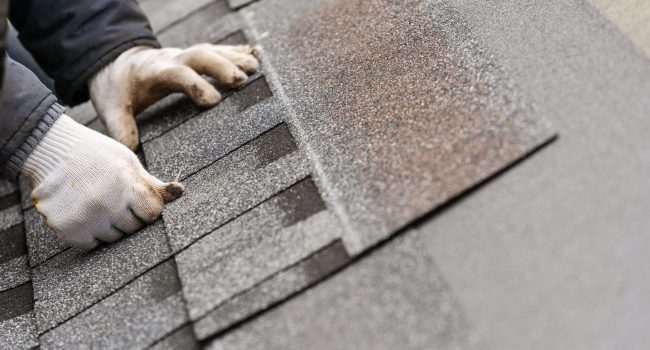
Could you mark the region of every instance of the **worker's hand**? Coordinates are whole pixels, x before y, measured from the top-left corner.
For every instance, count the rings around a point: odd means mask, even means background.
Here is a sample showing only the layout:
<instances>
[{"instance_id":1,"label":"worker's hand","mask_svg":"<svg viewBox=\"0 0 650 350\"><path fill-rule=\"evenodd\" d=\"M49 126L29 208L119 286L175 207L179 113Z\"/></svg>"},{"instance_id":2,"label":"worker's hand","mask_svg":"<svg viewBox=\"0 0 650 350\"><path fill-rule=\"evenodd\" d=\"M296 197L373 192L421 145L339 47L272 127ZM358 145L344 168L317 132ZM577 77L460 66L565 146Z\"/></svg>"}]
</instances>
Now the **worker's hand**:
<instances>
[{"instance_id":1,"label":"worker's hand","mask_svg":"<svg viewBox=\"0 0 650 350\"><path fill-rule=\"evenodd\" d=\"M34 186L32 194L36 209L46 217L47 223L57 234L60 239L73 246L88 250L95 248L100 241L114 242L126 234L135 232L147 223L153 222L161 213L164 204L174 200L182 195L184 188L182 184L175 182L165 183L150 175L143 167L133 152L123 145L110 138L78 124L66 115L61 115L23 164L21 172L30 178Z\"/></svg>"},{"instance_id":2,"label":"worker's hand","mask_svg":"<svg viewBox=\"0 0 650 350\"><path fill-rule=\"evenodd\" d=\"M111 136L133 150L137 148L139 141L137 128L134 116L149 106L172 92L184 92L197 104L204 107L213 106L220 101L221 95L212 85L202 78L200 74L214 78L221 85L232 88L240 87L248 80L247 74L255 73L259 66L258 60L259 52L257 48L249 46L227 46L207 44L199 44L186 49L169 48L157 49L146 47L135 47L124 52L114 61L105 67L89 80L90 96L97 112L104 122Z\"/></svg>"}]
</instances>

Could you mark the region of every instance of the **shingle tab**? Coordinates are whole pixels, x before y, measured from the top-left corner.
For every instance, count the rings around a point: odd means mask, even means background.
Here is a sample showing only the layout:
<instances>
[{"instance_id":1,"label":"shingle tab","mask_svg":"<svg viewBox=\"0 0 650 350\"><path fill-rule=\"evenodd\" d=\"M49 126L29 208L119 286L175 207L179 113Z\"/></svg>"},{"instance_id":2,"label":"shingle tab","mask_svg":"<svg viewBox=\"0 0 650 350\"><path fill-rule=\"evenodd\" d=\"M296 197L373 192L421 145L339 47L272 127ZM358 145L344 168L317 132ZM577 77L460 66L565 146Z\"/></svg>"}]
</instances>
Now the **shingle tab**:
<instances>
[{"instance_id":1,"label":"shingle tab","mask_svg":"<svg viewBox=\"0 0 650 350\"><path fill-rule=\"evenodd\" d=\"M6 346L15 349L29 349L38 346L34 317L32 312L28 312L21 315L5 321L0 321L0 344L3 348Z\"/></svg>"},{"instance_id":2,"label":"shingle tab","mask_svg":"<svg viewBox=\"0 0 650 350\"><path fill-rule=\"evenodd\" d=\"M104 299L65 323L44 334L40 338L43 347L57 349L84 348L118 349L131 348L145 348L172 331L187 321L187 317L173 260L170 259L149 271L110 296Z\"/></svg>"},{"instance_id":3,"label":"shingle tab","mask_svg":"<svg viewBox=\"0 0 650 350\"><path fill-rule=\"evenodd\" d=\"M174 332L168 336L158 342L151 347L150 350L197 350L201 349L195 336L190 325L187 325Z\"/></svg>"},{"instance_id":4,"label":"shingle tab","mask_svg":"<svg viewBox=\"0 0 650 350\"><path fill-rule=\"evenodd\" d=\"M13 288L27 282L31 279L29 268L27 264L27 255L22 255L22 256L15 258L0 265L0 276L3 276L0 280L0 292Z\"/></svg>"},{"instance_id":5,"label":"shingle tab","mask_svg":"<svg viewBox=\"0 0 650 350\"><path fill-rule=\"evenodd\" d=\"M0 198L1 198L12 193L16 192L18 189L16 184L10 181L3 178L1 179L0 180Z\"/></svg>"},{"instance_id":6,"label":"shingle tab","mask_svg":"<svg viewBox=\"0 0 650 350\"><path fill-rule=\"evenodd\" d=\"M242 23L238 14L232 13L229 7L225 4L224 0L220 0L204 8L200 11L196 12L186 19L168 28L157 35L159 40L164 47L188 47L194 44L204 42L215 42L242 28Z\"/></svg>"},{"instance_id":7,"label":"shingle tab","mask_svg":"<svg viewBox=\"0 0 650 350\"><path fill-rule=\"evenodd\" d=\"M138 115L137 120L139 129L139 133L141 142L147 142L185 122L198 114L206 111L206 109L198 106L190 99L183 94L178 93L170 95L147 109ZM234 111L239 112L259 101L271 96L264 78L260 78L260 73L250 77L249 81L246 86L236 91L231 90L218 87L214 81L210 80L218 89L222 95L222 100L216 108L222 109L221 105L226 105L224 113ZM232 102L226 102L234 93L236 97ZM246 101L251 101L246 105L242 104ZM266 86L266 91L260 89Z\"/></svg>"},{"instance_id":8,"label":"shingle tab","mask_svg":"<svg viewBox=\"0 0 650 350\"><path fill-rule=\"evenodd\" d=\"M285 350L298 349L481 349L469 335L470 325L443 275L424 249L419 233L409 230L362 258L330 278L279 306L205 344L207 349Z\"/></svg>"},{"instance_id":9,"label":"shingle tab","mask_svg":"<svg viewBox=\"0 0 650 350\"><path fill-rule=\"evenodd\" d=\"M15 225L23 223L23 218L22 211L20 208L20 204L15 204L1 211L0 212L0 231L6 230Z\"/></svg>"},{"instance_id":10,"label":"shingle tab","mask_svg":"<svg viewBox=\"0 0 650 350\"><path fill-rule=\"evenodd\" d=\"M336 241L296 264L273 275L252 288L228 300L194 323L193 327L199 339L203 340L223 331L237 323L249 317L267 309L273 305L286 299L298 292L322 279L350 262L350 258L340 240Z\"/></svg>"},{"instance_id":11,"label":"shingle tab","mask_svg":"<svg viewBox=\"0 0 650 350\"><path fill-rule=\"evenodd\" d=\"M345 213L350 224L344 242L354 255L372 245L421 216L480 183L550 140L554 135L546 119L537 114L499 67L470 35L462 20L446 2L405 1L375 0L323 0L306 2L298 0L269 0L255 3L246 9L257 32L272 34L259 37L269 66L274 68L267 73L269 80L281 84L282 98L293 110L287 122L294 125L299 139L309 146L318 165L316 176L326 187L322 189L332 196L332 204Z\"/></svg>"},{"instance_id":12,"label":"shingle tab","mask_svg":"<svg viewBox=\"0 0 650 350\"><path fill-rule=\"evenodd\" d=\"M223 13L225 14L229 12L225 0L156 0L152 1L147 1L141 4L142 11L146 14L154 32L159 32L171 24L212 2L216 3L214 7L221 5Z\"/></svg>"},{"instance_id":13,"label":"shingle tab","mask_svg":"<svg viewBox=\"0 0 650 350\"><path fill-rule=\"evenodd\" d=\"M245 211L309 175L309 165L300 152L295 151L293 139L286 125L280 124L205 169L185 180L186 191L183 197L168 205L163 213L172 250L177 251ZM261 148L274 145L283 145L278 152L272 154Z\"/></svg>"},{"instance_id":14,"label":"shingle tab","mask_svg":"<svg viewBox=\"0 0 650 350\"><path fill-rule=\"evenodd\" d=\"M33 310L34 306L34 301L32 288L32 284L28 282L13 288L0 292L0 322L8 320L27 313Z\"/></svg>"},{"instance_id":15,"label":"shingle tab","mask_svg":"<svg viewBox=\"0 0 650 350\"><path fill-rule=\"evenodd\" d=\"M32 270L32 275L36 302L35 313L39 331L43 332L49 330L102 299L160 262L169 257L169 248L162 221L160 220L135 234L110 245L88 253L72 248L41 264Z\"/></svg>"},{"instance_id":16,"label":"shingle tab","mask_svg":"<svg viewBox=\"0 0 650 350\"><path fill-rule=\"evenodd\" d=\"M144 143L143 147L147 160L150 173L164 180L169 180L175 178L179 171L185 176L193 173L209 165L255 137L270 129L282 121L282 114L277 105L274 98L267 99L251 107L240 113L236 113L237 104L234 96L211 110L197 116L167 133L149 142ZM231 112L226 112L229 108L233 108Z\"/></svg>"},{"instance_id":17,"label":"shingle tab","mask_svg":"<svg viewBox=\"0 0 650 350\"><path fill-rule=\"evenodd\" d=\"M45 224L45 218L32 207L24 211L24 217L30 267L33 267L62 252L70 247L65 243L56 237L56 233Z\"/></svg>"},{"instance_id":18,"label":"shingle tab","mask_svg":"<svg viewBox=\"0 0 650 350\"><path fill-rule=\"evenodd\" d=\"M291 226L285 227L286 223L296 218L296 212L286 210L288 202L299 202L306 197L319 196L308 192L316 190L309 177L208 235L177 255L177 262L185 296L188 303L188 310L192 319L197 319L215 307L234 296L251 288L276 272L292 265L332 242L343 233L336 218L322 206L320 210L304 211L299 221Z\"/></svg>"}]
</instances>

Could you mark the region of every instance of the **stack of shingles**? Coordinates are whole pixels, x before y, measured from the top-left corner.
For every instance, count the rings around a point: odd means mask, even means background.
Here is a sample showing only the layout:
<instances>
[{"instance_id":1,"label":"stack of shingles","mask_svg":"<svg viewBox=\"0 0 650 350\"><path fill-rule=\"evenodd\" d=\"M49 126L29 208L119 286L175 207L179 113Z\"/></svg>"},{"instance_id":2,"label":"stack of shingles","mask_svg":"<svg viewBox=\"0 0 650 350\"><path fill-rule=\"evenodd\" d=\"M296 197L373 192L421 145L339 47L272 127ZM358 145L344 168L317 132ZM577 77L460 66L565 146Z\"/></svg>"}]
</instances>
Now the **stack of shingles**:
<instances>
[{"instance_id":1,"label":"stack of shingles","mask_svg":"<svg viewBox=\"0 0 650 350\"><path fill-rule=\"evenodd\" d=\"M23 217L20 206L20 197L17 186L5 180L0 180L0 315L0 347L29 348L36 346L36 331L34 323L33 308L34 303L30 273L27 263L27 254L23 222Z\"/></svg>"}]
</instances>

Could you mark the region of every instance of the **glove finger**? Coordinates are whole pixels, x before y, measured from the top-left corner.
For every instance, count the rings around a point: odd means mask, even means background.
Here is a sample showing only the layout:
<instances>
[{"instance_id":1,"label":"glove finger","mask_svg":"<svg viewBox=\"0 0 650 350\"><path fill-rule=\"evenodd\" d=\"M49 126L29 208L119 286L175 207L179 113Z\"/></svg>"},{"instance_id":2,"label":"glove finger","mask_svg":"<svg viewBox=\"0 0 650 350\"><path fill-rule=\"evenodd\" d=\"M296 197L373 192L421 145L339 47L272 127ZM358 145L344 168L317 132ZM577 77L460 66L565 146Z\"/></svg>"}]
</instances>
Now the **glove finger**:
<instances>
[{"instance_id":1,"label":"glove finger","mask_svg":"<svg viewBox=\"0 0 650 350\"><path fill-rule=\"evenodd\" d=\"M96 248L100 244L90 233L84 232L73 234L59 234L57 230L57 235L60 240L64 242L73 247L86 251L90 251Z\"/></svg>"},{"instance_id":2,"label":"glove finger","mask_svg":"<svg viewBox=\"0 0 650 350\"><path fill-rule=\"evenodd\" d=\"M218 103L221 99L221 94L210 84L192 69L186 66L179 65L162 71L156 78L156 83L162 88L166 88L173 92L183 92L188 96L198 105L204 107L209 107Z\"/></svg>"},{"instance_id":3,"label":"glove finger","mask_svg":"<svg viewBox=\"0 0 650 350\"><path fill-rule=\"evenodd\" d=\"M109 110L100 112L100 115L107 128L109 135L114 139L125 145L132 150L136 150L139 143L138 128L135 119L130 111L123 109L114 108Z\"/></svg>"},{"instance_id":4,"label":"glove finger","mask_svg":"<svg viewBox=\"0 0 650 350\"><path fill-rule=\"evenodd\" d=\"M166 183L151 175L144 169L141 174L141 175L159 194L162 198L164 203L169 203L181 197L184 192L185 188L183 184L175 181Z\"/></svg>"},{"instance_id":5,"label":"glove finger","mask_svg":"<svg viewBox=\"0 0 650 350\"><path fill-rule=\"evenodd\" d=\"M137 218L138 218L146 223L152 223L159 217L163 209L164 205L163 199L156 189L147 182L146 181L136 186L136 191L134 203L132 204L131 209Z\"/></svg>"},{"instance_id":6,"label":"glove finger","mask_svg":"<svg viewBox=\"0 0 650 350\"><path fill-rule=\"evenodd\" d=\"M205 49L190 49L179 58L182 62L200 74L204 74L213 78L220 84L232 88L242 87L248 79L247 75L233 63L224 57L218 54Z\"/></svg>"},{"instance_id":7,"label":"glove finger","mask_svg":"<svg viewBox=\"0 0 650 350\"><path fill-rule=\"evenodd\" d=\"M112 243L120 239L124 236L124 233L119 230L115 227L108 225L102 228L95 232L95 238L103 242Z\"/></svg>"},{"instance_id":8,"label":"glove finger","mask_svg":"<svg viewBox=\"0 0 650 350\"><path fill-rule=\"evenodd\" d=\"M142 228L146 224L142 220L137 217L131 208L128 209L130 210L126 210L119 216L113 226L120 231L127 234L131 234L137 231Z\"/></svg>"},{"instance_id":9,"label":"glove finger","mask_svg":"<svg viewBox=\"0 0 650 350\"><path fill-rule=\"evenodd\" d=\"M251 74L256 72L259 68L259 62L256 57L249 53L242 53L232 49L228 46L214 46L214 52L224 57L230 61L247 74Z\"/></svg>"},{"instance_id":10,"label":"glove finger","mask_svg":"<svg viewBox=\"0 0 650 350\"><path fill-rule=\"evenodd\" d=\"M260 57L260 49L258 46L244 45L214 45L214 47L221 48L226 48L232 51L239 52L239 53L251 55L257 59L261 58Z\"/></svg>"}]
</instances>

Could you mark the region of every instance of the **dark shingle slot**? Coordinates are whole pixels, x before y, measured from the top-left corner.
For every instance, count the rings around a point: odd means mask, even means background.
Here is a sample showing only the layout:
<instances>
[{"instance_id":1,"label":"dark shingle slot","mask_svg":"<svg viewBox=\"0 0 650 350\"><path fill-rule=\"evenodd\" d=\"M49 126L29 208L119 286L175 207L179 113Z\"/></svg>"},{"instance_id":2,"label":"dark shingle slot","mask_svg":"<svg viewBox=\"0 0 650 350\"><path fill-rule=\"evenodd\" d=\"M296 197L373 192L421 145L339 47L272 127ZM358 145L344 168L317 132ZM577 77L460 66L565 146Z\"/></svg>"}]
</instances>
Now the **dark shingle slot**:
<instances>
[{"instance_id":1,"label":"dark shingle slot","mask_svg":"<svg viewBox=\"0 0 650 350\"><path fill-rule=\"evenodd\" d=\"M196 338L192 330L192 326L188 324L176 330L153 345L148 349L155 350L199 350L200 347Z\"/></svg>"},{"instance_id":2,"label":"dark shingle slot","mask_svg":"<svg viewBox=\"0 0 650 350\"><path fill-rule=\"evenodd\" d=\"M8 320L26 313L34 309L34 302L32 286L31 282L28 282L19 286L0 293L0 321Z\"/></svg>"},{"instance_id":3,"label":"dark shingle slot","mask_svg":"<svg viewBox=\"0 0 650 350\"><path fill-rule=\"evenodd\" d=\"M0 197L0 211L1 211L14 205L20 203L21 198L19 193L20 192L16 191Z\"/></svg>"},{"instance_id":4,"label":"dark shingle slot","mask_svg":"<svg viewBox=\"0 0 650 350\"><path fill-rule=\"evenodd\" d=\"M283 213L282 222L283 226L287 227L306 219L315 214L326 209L325 205L311 177L299 182L277 196L277 204Z\"/></svg>"},{"instance_id":5,"label":"dark shingle slot","mask_svg":"<svg viewBox=\"0 0 650 350\"><path fill-rule=\"evenodd\" d=\"M233 101L236 105L236 111L241 112L254 105L271 97L272 93L265 78L262 77L255 80L240 90L236 92L233 98Z\"/></svg>"},{"instance_id":6,"label":"dark shingle slot","mask_svg":"<svg viewBox=\"0 0 650 350\"><path fill-rule=\"evenodd\" d=\"M349 263L351 259L339 238L330 244L301 261L275 274L248 290L228 300L194 323L194 329L199 339L204 340L219 334L249 319L283 301L304 289L316 283Z\"/></svg>"},{"instance_id":7,"label":"dark shingle slot","mask_svg":"<svg viewBox=\"0 0 650 350\"><path fill-rule=\"evenodd\" d=\"M225 37L221 39L212 42L216 43L214 44L225 45L243 45L248 43L248 41L245 36L243 32L243 31L240 30L233 33L229 34Z\"/></svg>"},{"instance_id":8,"label":"dark shingle slot","mask_svg":"<svg viewBox=\"0 0 650 350\"><path fill-rule=\"evenodd\" d=\"M276 161L298 149L293 137L288 127L285 123L281 123L250 143L255 148L259 162L257 169L261 168Z\"/></svg>"},{"instance_id":9,"label":"dark shingle slot","mask_svg":"<svg viewBox=\"0 0 650 350\"><path fill-rule=\"evenodd\" d=\"M0 264L21 256L26 255L26 242L23 223L20 223L0 232Z\"/></svg>"}]
</instances>

